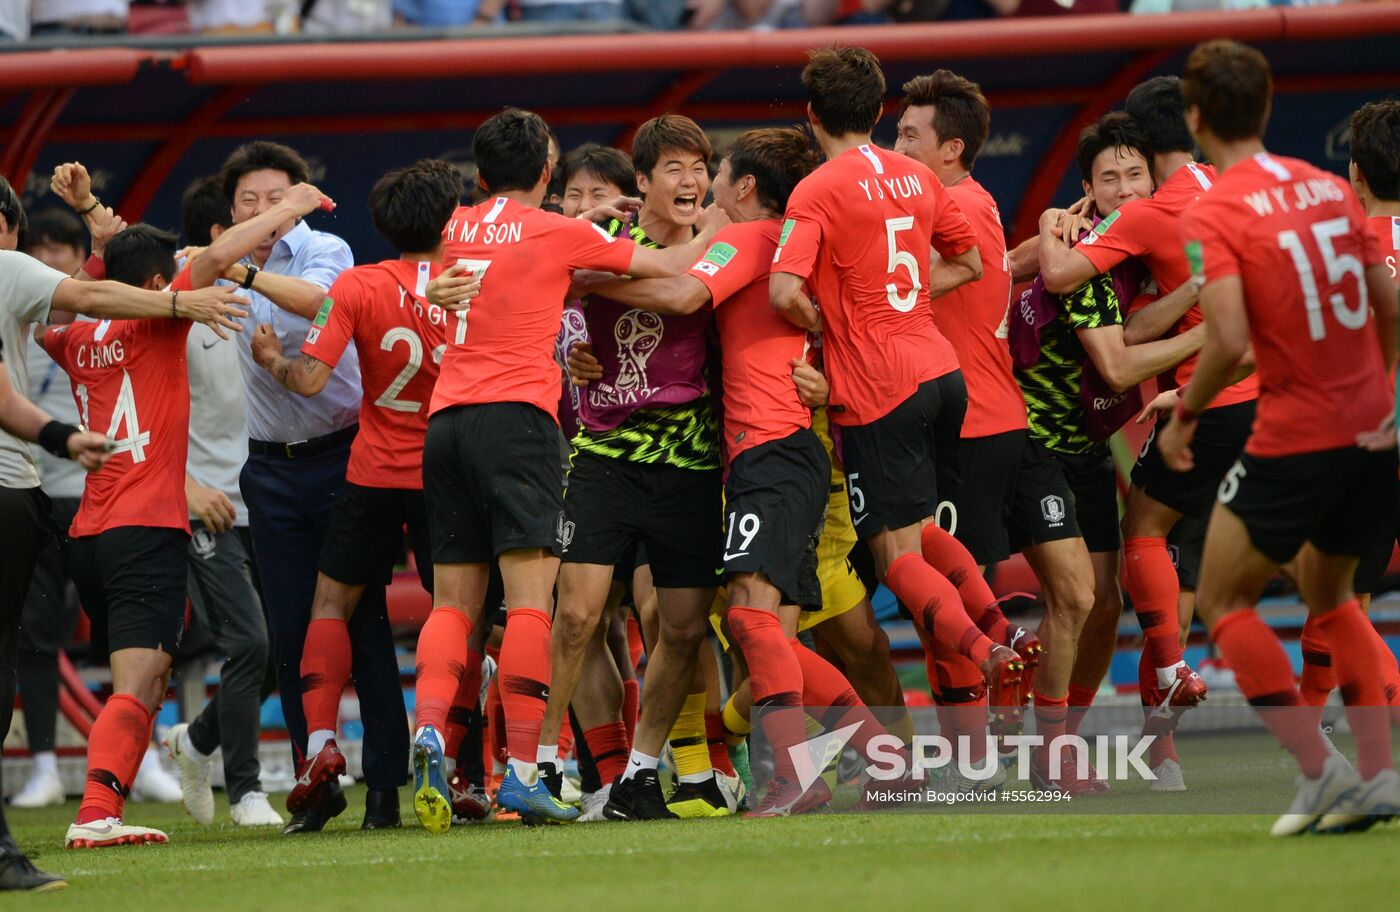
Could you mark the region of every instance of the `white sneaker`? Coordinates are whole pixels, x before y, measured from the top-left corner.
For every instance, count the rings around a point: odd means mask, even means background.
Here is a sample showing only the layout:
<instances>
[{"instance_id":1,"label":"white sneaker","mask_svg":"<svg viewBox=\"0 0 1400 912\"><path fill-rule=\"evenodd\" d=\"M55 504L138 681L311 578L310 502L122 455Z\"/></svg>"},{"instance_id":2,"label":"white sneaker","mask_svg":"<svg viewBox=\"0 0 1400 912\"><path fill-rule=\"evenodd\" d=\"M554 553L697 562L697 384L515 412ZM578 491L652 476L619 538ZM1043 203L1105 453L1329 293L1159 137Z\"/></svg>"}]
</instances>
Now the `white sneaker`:
<instances>
[{"instance_id":1,"label":"white sneaker","mask_svg":"<svg viewBox=\"0 0 1400 912\"><path fill-rule=\"evenodd\" d=\"M56 774L35 771L27 780L21 790L10 799L11 807L31 809L53 806L61 806L65 801L65 791L61 778Z\"/></svg>"},{"instance_id":2,"label":"white sneaker","mask_svg":"<svg viewBox=\"0 0 1400 912\"><path fill-rule=\"evenodd\" d=\"M1317 824L1316 831L1320 833L1339 833L1365 830L1382 820L1388 820L1400 813L1400 774L1389 768L1383 770L1370 780L1363 781L1360 787L1342 798Z\"/></svg>"},{"instance_id":3,"label":"white sneaker","mask_svg":"<svg viewBox=\"0 0 1400 912\"><path fill-rule=\"evenodd\" d=\"M182 800L182 787L179 781L163 769L154 748L148 748L130 790L130 799L137 802L160 803L174 803Z\"/></svg>"},{"instance_id":4,"label":"white sneaker","mask_svg":"<svg viewBox=\"0 0 1400 912\"><path fill-rule=\"evenodd\" d=\"M181 723L171 727L164 743L180 772L179 797L185 807L198 823L205 825L212 824L215 816L215 803L211 784L212 758L201 760L194 758L186 748L188 724ZM140 773L136 780L140 783Z\"/></svg>"},{"instance_id":5,"label":"white sneaker","mask_svg":"<svg viewBox=\"0 0 1400 912\"><path fill-rule=\"evenodd\" d=\"M720 792L723 796L730 815L737 815L744 806L747 795L743 781L737 776L731 776L715 770L715 778Z\"/></svg>"},{"instance_id":6,"label":"white sneaker","mask_svg":"<svg viewBox=\"0 0 1400 912\"><path fill-rule=\"evenodd\" d=\"M581 801L582 812L578 819L579 822L595 822L607 819L602 812L610 798L611 782L595 792L583 793Z\"/></svg>"},{"instance_id":7,"label":"white sneaker","mask_svg":"<svg viewBox=\"0 0 1400 912\"><path fill-rule=\"evenodd\" d=\"M1360 778L1349 762L1339 754L1332 754L1327 758L1319 778L1312 779L1300 773L1297 778L1298 792L1288 811L1273 824L1270 834L1278 837L1298 835L1309 831L1349 793L1361 786Z\"/></svg>"},{"instance_id":8,"label":"white sneaker","mask_svg":"<svg viewBox=\"0 0 1400 912\"><path fill-rule=\"evenodd\" d=\"M83 824L73 823L68 829L65 840L65 848L99 848L122 845L164 844L169 840L164 832L153 829L126 825L120 818L110 817L103 820L98 820Z\"/></svg>"},{"instance_id":9,"label":"white sneaker","mask_svg":"<svg viewBox=\"0 0 1400 912\"><path fill-rule=\"evenodd\" d=\"M935 773L930 782L930 788L946 792L996 792L1003 786L1008 776L1006 768L1000 762L996 763L993 770L984 778L979 779L966 776L962 771L957 762L950 762Z\"/></svg>"},{"instance_id":10,"label":"white sneaker","mask_svg":"<svg viewBox=\"0 0 1400 912\"><path fill-rule=\"evenodd\" d=\"M1151 770L1156 777L1149 787L1150 791L1157 792L1183 792L1187 790L1181 765L1178 761L1171 759L1165 759Z\"/></svg>"},{"instance_id":11,"label":"white sneaker","mask_svg":"<svg viewBox=\"0 0 1400 912\"><path fill-rule=\"evenodd\" d=\"M245 794L238 802L230 807L231 820L238 826L281 826L284 822L283 817L271 806L265 793L256 791Z\"/></svg>"},{"instance_id":12,"label":"white sneaker","mask_svg":"<svg viewBox=\"0 0 1400 912\"><path fill-rule=\"evenodd\" d=\"M481 664L481 686L479 691L478 700L479 709L484 712L487 702L490 685L498 670L497 662L490 655L484 655Z\"/></svg>"},{"instance_id":13,"label":"white sneaker","mask_svg":"<svg viewBox=\"0 0 1400 912\"><path fill-rule=\"evenodd\" d=\"M582 800L583 794L576 780L573 779L566 775L562 778L560 800L567 804L572 804L576 805Z\"/></svg>"}]
</instances>

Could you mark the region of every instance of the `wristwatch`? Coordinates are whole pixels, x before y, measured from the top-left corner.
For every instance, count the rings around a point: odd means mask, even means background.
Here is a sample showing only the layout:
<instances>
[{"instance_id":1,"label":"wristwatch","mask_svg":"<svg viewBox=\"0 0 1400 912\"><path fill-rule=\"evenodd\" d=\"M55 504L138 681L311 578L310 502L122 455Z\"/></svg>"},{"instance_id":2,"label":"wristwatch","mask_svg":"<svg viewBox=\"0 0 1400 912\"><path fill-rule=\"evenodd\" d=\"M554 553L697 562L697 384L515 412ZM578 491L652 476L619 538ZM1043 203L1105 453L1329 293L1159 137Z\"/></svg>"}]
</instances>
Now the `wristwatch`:
<instances>
[{"instance_id":1,"label":"wristwatch","mask_svg":"<svg viewBox=\"0 0 1400 912\"><path fill-rule=\"evenodd\" d=\"M247 290L252 288L255 276L261 271L255 266L250 264L246 266L246 272L244 280L240 284L240 288Z\"/></svg>"}]
</instances>

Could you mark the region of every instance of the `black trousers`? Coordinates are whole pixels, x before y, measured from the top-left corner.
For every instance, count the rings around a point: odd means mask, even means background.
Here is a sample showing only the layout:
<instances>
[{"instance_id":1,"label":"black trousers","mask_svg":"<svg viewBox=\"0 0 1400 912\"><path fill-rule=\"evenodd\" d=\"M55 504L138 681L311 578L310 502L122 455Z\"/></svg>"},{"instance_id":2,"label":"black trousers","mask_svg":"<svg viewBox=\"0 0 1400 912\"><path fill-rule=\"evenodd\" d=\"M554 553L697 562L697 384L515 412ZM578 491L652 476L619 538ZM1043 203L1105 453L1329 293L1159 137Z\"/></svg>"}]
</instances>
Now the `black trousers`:
<instances>
[{"instance_id":1,"label":"black trousers","mask_svg":"<svg viewBox=\"0 0 1400 912\"><path fill-rule=\"evenodd\" d=\"M307 733L302 701L300 665L316 582L319 558L333 503L344 485L349 443L315 456L295 459L251 453L241 473L240 486L248 511L255 558L267 607L280 700L298 765L306 753ZM371 789L397 788L407 781L409 741L408 722L385 599L385 586L368 586L348 626L352 645L352 676L359 698L365 731L363 761L365 780Z\"/></svg>"},{"instance_id":2,"label":"black trousers","mask_svg":"<svg viewBox=\"0 0 1400 912\"><path fill-rule=\"evenodd\" d=\"M24 719L30 750L34 752L54 751L60 682L57 654L70 642L80 609L76 590L68 576L63 551L67 531L80 505L78 498L51 498L51 509L56 532L40 553L23 607L19 652L18 680L25 707Z\"/></svg>"},{"instance_id":3,"label":"black trousers","mask_svg":"<svg viewBox=\"0 0 1400 912\"><path fill-rule=\"evenodd\" d=\"M52 527L48 499L38 488L18 489L0 487L0 619L0 737L10 729L16 692L19 637L23 605L39 555L52 536ZM0 836L8 836L9 830L0 804Z\"/></svg>"}]
</instances>

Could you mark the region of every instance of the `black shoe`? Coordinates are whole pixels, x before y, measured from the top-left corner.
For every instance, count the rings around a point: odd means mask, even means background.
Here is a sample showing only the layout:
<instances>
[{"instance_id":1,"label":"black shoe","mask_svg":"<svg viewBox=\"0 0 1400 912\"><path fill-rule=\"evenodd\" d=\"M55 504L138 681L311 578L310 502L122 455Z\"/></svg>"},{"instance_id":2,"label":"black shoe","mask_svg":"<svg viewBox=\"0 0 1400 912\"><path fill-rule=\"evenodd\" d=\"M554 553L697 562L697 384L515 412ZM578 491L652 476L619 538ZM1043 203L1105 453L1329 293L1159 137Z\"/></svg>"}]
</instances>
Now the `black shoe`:
<instances>
[{"instance_id":1,"label":"black shoe","mask_svg":"<svg viewBox=\"0 0 1400 912\"><path fill-rule=\"evenodd\" d=\"M0 839L0 891L46 892L64 889L67 885L66 880L60 876L46 873L37 869L19 849L9 835Z\"/></svg>"},{"instance_id":2,"label":"black shoe","mask_svg":"<svg viewBox=\"0 0 1400 912\"><path fill-rule=\"evenodd\" d=\"M539 763L538 768L539 779L543 781L552 796L557 799L561 799L563 779L563 771L553 763Z\"/></svg>"},{"instance_id":3,"label":"black shoe","mask_svg":"<svg viewBox=\"0 0 1400 912\"><path fill-rule=\"evenodd\" d=\"M641 770L628 780L620 778L613 784L608 802L603 811L605 817L616 820L635 820L678 819L667 807L662 793L658 773L654 770Z\"/></svg>"},{"instance_id":4,"label":"black shoe","mask_svg":"<svg viewBox=\"0 0 1400 912\"><path fill-rule=\"evenodd\" d=\"M672 793L666 800L667 807L676 817L689 818L726 816L729 812L728 805L715 777L713 776L699 783L678 782Z\"/></svg>"},{"instance_id":5,"label":"black shoe","mask_svg":"<svg viewBox=\"0 0 1400 912\"><path fill-rule=\"evenodd\" d=\"M361 830L374 830L400 828L402 823L398 789L370 789L366 795L366 810Z\"/></svg>"},{"instance_id":6,"label":"black shoe","mask_svg":"<svg viewBox=\"0 0 1400 912\"><path fill-rule=\"evenodd\" d=\"M323 790L321 799L314 807L293 815L282 831L284 835L291 835L318 832L332 819L345 811L347 807L347 800L338 781L334 781L327 784Z\"/></svg>"}]
</instances>

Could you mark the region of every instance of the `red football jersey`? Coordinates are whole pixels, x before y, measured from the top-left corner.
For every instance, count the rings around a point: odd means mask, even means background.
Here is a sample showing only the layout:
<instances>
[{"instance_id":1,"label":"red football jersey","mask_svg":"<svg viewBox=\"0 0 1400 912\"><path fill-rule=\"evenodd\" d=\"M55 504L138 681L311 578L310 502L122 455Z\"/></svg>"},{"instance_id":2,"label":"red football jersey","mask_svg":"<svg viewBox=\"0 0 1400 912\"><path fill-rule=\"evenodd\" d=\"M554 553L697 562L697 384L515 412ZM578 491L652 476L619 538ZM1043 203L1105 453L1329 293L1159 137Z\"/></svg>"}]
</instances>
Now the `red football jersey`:
<instances>
[{"instance_id":1,"label":"red football jersey","mask_svg":"<svg viewBox=\"0 0 1400 912\"><path fill-rule=\"evenodd\" d=\"M930 243L942 256L953 257L976 245L976 234L930 169L902 155L864 144L831 159L799 183L791 197L772 270L812 279L824 326L824 359L832 389L829 411L833 424L862 426L878 419L911 396L920 384L958 369L957 356L935 324L927 287Z\"/></svg>"},{"instance_id":2,"label":"red football jersey","mask_svg":"<svg viewBox=\"0 0 1400 912\"><path fill-rule=\"evenodd\" d=\"M1380 247L1384 262L1392 279L1400 282L1400 216L1373 216L1366 219L1367 229Z\"/></svg>"},{"instance_id":3,"label":"red football jersey","mask_svg":"<svg viewBox=\"0 0 1400 912\"><path fill-rule=\"evenodd\" d=\"M460 405L508 402L530 403L557 419L559 368L554 359L554 346L572 273L579 268L624 273L630 267L635 245L627 238L614 238L586 220L571 219L499 197L476 206L459 207L444 230L447 263L461 262L482 276L482 293L451 321L446 334L448 346L429 412Z\"/></svg>"},{"instance_id":4,"label":"red football jersey","mask_svg":"<svg viewBox=\"0 0 1400 912\"><path fill-rule=\"evenodd\" d=\"M104 432L115 447L104 467L86 476L81 504L68 532L72 537L92 536L113 528L133 526L189 530L185 483L189 427L190 395L186 362L186 340L192 324L184 319L84 321L48 328L42 343L50 357L67 372L84 426ZM174 284L174 288L188 289L188 272Z\"/></svg>"},{"instance_id":5,"label":"red football jersey","mask_svg":"<svg viewBox=\"0 0 1400 912\"><path fill-rule=\"evenodd\" d=\"M969 175L946 190L976 232L976 241L983 268L983 278L963 285L932 303L936 325L954 348L967 387L968 403L961 433L962 438L984 437L1027 428L1026 405L1013 375L1008 341L1008 314L1013 284L1000 215L994 198Z\"/></svg>"},{"instance_id":6,"label":"red football jersey","mask_svg":"<svg viewBox=\"0 0 1400 912\"><path fill-rule=\"evenodd\" d=\"M1192 162L1178 169L1147 199L1130 201L1103 220L1078 248L1100 272L1106 271L1129 257L1139 258L1147 267L1155 282L1159 296L1170 294L1190 278L1190 269L1182 249L1178 245L1162 241L1179 236L1181 215L1212 186L1217 174L1213 166ZM1220 392L1211 404L1212 408L1254 400L1258 395L1258 380L1255 374ZM1176 367L1174 374L1177 386L1184 387L1194 372L1198 355L1193 355ZM1204 318L1198 305L1193 305L1179 321L1177 330L1182 333L1201 323Z\"/></svg>"},{"instance_id":7,"label":"red football jersey","mask_svg":"<svg viewBox=\"0 0 1400 912\"><path fill-rule=\"evenodd\" d=\"M439 263L392 260L348 269L336 279L307 336L301 352L333 368L352 339L359 355L363 394L359 417L360 430L351 447L346 478L354 484L375 488L422 489L422 453L428 418L428 407L446 347L446 329L452 314L426 301L426 284L445 268Z\"/></svg>"},{"instance_id":8,"label":"red football jersey","mask_svg":"<svg viewBox=\"0 0 1400 912\"><path fill-rule=\"evenodd\" d=\"M1245 450L1259 457L1277 457L1354 445L1358 433L1375 429L1392 408L1393 394L1385 374L1363 271L1382 262L1381 251L1350 188L1341 178L1299 160L1260 153L1228 169L1182 218L1187 258L1208 283L1234 275L1241 279L1261 392L1254 427Z\"/></svg>"},{"instance_id":9,"label":"red football jersey","mask_svg":"<svg viewBox=\"0 0 1400 912\"><path fill-rule=\"evenodd\" d=\"M811 411L801 403L792 379L791 359L805 357L808 334L785 319L770 307L768 289L770 269L781 228L781 220L771 219L732 224L717 234L705 255L688 273L703 282L711 292L721 349L723 386L723 436L727 461L731 463L741 452L811 426Z\"/></svg>"}]
</instances>

